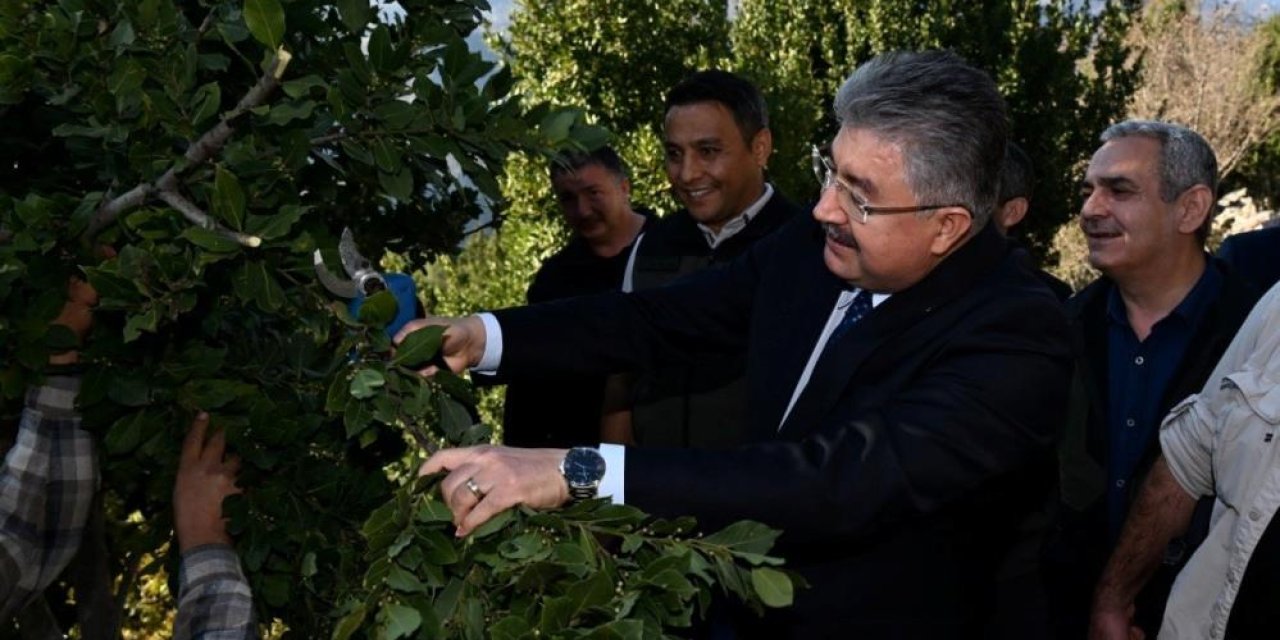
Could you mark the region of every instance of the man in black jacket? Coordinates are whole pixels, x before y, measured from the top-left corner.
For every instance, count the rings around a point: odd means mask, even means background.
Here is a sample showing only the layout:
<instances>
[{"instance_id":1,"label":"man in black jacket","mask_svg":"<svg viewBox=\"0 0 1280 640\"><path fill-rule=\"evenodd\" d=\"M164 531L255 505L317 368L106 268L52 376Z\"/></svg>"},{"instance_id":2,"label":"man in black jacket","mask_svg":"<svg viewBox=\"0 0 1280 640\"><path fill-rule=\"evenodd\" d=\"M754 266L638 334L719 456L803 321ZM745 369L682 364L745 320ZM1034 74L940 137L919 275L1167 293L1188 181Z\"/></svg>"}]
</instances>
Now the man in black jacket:
<instances>
[{"instance_id":1,"label":"man in black jacket","mask_svg":"<svg viewBox=\"0 0 1280 640\"><path fill-rule=\"evenodd\" d=\"M1161 420L1174 403L1199 389L1255 302L1259 294L1206 253L1204 246L1216 200L1217 166L1213 151L1201 136L1185 128L1163 122L1127 121L1108 127L1085 175L1080 223L1088 240L1090 263L1105 275L1069 300L1068 311L1079 353L1069 419L1060 450L1062 508L1047 550L1051 605L1055 606L1056 627L1064 638L1083 638L1093 588L1118 537L1136 491L1158 453L1157 432ZM1172 579L1203 535L1210 504L1206 504L1199 529L1172 544L1165 555L1166 565L1139 599L1136 621L1154 638Z\"/></svg>"},{"instance_id":2,"label":"man in black jacket","mask_svg":"<svg viewBox=\"0 0 1280 640\"><path fill-rule=\"evenodd\" d=\"M829 156L813 154L824 192L811 218L796 219L724 268L706 271L661 288L452 319L429 318L411 323L400 336L429 324L446 324L442 358L453 370L475 367L520 373L549 368L586 372L642 368L693 351L748 352L747 431L754 444L727 451L618 447L564 451L483 447L438 452L422 471L451 470L442 487L463 536L498 512L517 504L550 509L596 493L665 516L692 514L708 529L748 517L784 529L778 549L813 587L797 593L795 606L758 620L742 619L739 634L752 637L960 638L978 636L991 607L997 561L1014 541L1017 521L1043 500L1053 441L1066 401L1071 361L1066 322L1056 298L1014 258L989 221L996 204L998 175L1007 133L1004 105L990 77L946 52L884 54L864 64L847 80L834 101L840 127Z\"/></svg>"},{"instance_id":3,"label":"man in black jacket","mask_svg":"<svg viewBox=\"0 0 1280 640\"><path fill-rule=\"evenodd\" d=\"M1229 236L1225 239L1216 254L1242 277L1249 281L1260 291L1266 291L1280 279L1280 226L1274 226Z\"/></svg>"},{"instance_id":4,"label":"man in black jacket","mask_svg":"<svg viewBox=\"0 0 1280 640\"><path fill-rule=\"evenodd\" d=\"M666 173L674 195L685 207L662 219L636 242L626 291L661 287L695 271L722 266L802 212L766 181L765 168L773 148L766 103L754 84L734 74L716 69L694 73L673 87L667 95L663 137ZM689 446L703 448L727 448L744 442L746 353L703 354L611 380L604 427L614 440L648 446Z\"/></svg>"},{"instance_id":5,"label":"man in black jacket","mask_svg":"<svg viewBox=\"0 0 1280 640\"><path fill-rule=\"evenodd\" d=\"M567 153L552 159L549 172L554 196L565 221L573 233L570 243L543 262L527 292L527 303L533 304L620 289L633 242L653 218L632 208L627 168L616 152L607 146L590 153ZM605 380L602 375L541 375L509 380L504 405L504 443L515 446L567 447L599 442Z\"/></svg>"}]
</instances>

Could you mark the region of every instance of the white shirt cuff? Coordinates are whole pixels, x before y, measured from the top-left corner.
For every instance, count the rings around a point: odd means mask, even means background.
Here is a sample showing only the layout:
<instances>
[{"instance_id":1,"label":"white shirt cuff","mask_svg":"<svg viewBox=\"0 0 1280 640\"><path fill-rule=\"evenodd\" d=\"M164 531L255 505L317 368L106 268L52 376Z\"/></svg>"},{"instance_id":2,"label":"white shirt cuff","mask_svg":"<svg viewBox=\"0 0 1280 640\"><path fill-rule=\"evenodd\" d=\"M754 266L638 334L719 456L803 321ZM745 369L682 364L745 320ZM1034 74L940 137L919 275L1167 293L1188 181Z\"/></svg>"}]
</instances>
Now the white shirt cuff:
<instances>
[{"instance_id":1,"label":"white shirt cuff","mask_svg":"<svg viewBox=\"0 0 1280 640\"><path fill-rule=\"evenodd\" d=\"M477 373L489 375L496 374L500 365L503 348L502 331L499 323L491 313L484 312L476 314L482 322L486 333L485 347L480 362L470 369Z\"/></svg>"},{"instance_id":2,"label":"white shirt cuff","mask_svg":"<svg viewBox=\"0 0 1280 640\"><path fill-rule=\"evenodd\" d=\"M624 480L625 476L625 456L626 446L614 444L601 444L599 448L600 453L605 462L605 472L600 484L598 495L602 497L610 497L614 504L625 504Z\"/></svg>"}]
</instances>

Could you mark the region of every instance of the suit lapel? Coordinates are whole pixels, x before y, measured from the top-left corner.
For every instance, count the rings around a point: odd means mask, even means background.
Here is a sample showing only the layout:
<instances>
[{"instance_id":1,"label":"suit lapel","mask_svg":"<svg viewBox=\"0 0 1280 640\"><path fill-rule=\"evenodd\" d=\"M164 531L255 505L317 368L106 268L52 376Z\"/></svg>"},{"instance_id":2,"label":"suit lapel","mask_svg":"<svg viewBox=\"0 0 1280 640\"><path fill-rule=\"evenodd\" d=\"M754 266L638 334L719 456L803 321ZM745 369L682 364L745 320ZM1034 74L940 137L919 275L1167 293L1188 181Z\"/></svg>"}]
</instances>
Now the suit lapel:
<instances>
[{"instance_id":1,"label":"suit lapel","mask_svg":"<svg viewBox=\"0 0 1280 640\"><path fill-rule=\"evenodd\" d=\"M967 291L1004 256L1004 242L989 225L983 231L936 267L926 278L909 289L896 293L874 309L833 343L827 345L795 407L779 431L782 437L801 437L813 431L832 410L866 361L880 346L918 324L929 315ZM816 331L805 352L806 361L818 338ZM832 298L825 310L824 323L831 310ZM797 370L793 382L800 377Z\"/></svg>"},{"instance_id":2,"label":"suit lapel","mask_svg":"<svg viewBox=\"0 0 1280 640\"><path fill-rule=\"evenodd\" d=\"M794 282L814 282L813 286L791 287L793 295L787 303L780 305L781 322L776 323L772 330L775 338L767 348L770 353L762 354L761 361L777 363L765 372L770 380L758 388L768 391L758 416L752 439L766 441L776 439L781 420L804 368L843 287L842 283L827 270L819 255L809 266L809 276L799 278Z\"/></svg>"}]
</instances>

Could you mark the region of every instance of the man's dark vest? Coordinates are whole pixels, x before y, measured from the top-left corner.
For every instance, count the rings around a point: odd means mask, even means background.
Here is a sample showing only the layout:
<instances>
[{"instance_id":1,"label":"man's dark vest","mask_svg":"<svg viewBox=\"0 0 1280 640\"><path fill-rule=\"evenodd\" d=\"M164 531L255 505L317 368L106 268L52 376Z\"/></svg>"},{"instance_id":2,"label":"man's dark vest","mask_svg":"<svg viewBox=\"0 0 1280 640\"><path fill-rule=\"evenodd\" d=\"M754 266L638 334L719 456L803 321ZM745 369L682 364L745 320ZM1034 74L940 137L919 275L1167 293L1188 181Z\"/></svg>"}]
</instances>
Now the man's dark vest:
<instances>
[{"instance_id":1,"label":"man's dark vest","mask_svg":"<svg viewBox=\"0 0 1280 640\"><path fill-rule=\"evenodd\" d=\"M746 431L746 386L744 378L747 357L745 352L730 354L695 354L686 362L665 364L654 370L637 375L632 392L632 426L636 442L642 446L718 449L733 447L743 442ZM633 290L659 287L704 268L715 268L733 260L758 240L766 236L803 211L776 191L742 230L711 249L692 215L683 209L665 218L640 241L632 274Z\"/></svg>"}]
</instances>

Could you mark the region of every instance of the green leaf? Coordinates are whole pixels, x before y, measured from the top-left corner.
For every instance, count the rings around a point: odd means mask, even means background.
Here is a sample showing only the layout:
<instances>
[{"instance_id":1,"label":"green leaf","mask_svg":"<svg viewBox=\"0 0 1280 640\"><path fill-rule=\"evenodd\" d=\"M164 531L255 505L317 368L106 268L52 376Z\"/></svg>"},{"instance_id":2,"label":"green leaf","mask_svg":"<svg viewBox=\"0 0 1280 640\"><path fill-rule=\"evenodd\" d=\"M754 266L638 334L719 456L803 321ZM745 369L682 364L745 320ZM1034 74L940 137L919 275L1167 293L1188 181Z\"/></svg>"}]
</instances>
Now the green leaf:
<instances>
[{"instance_id":1,"label":"green leaf","mask_svg":"<svg viewBox=\"0 0 1280 640\"><path fill-rule=\"evenodd\" d=\"M448 507L442 501L434 499L423 500L416 517L419 522L427 523L434 522L448 522L452 521L452 514Z\"/></svg>"},{"instance_id":2,"label":"green leaf","mask_svg":"<svg viewBox=\"0 0 1280 640\"><path fill-rule=\"evenodd\" d=\"M287 235L297 221L313 207L303 206L290 204L281 206L275 214L264 216L249 214L246 224L248 232L267 241L274 240Z\"/></svg>"},{"instance_id":3,"label":"green leaf","mask_svg":"<svg viewBox=\"0 0 1280 640\"><path fill-rule=\"evenodd\" d=\"M244 7L244 17L246 25L253 37L273 51L281 45L285 28L285 17L284 12L278 0L246 0Z\"/></svg>"},{"instance_id":4,"label":"green leaf","mask_svg":"<svg viewBox=\"0 0 1280 640\"><path fill-rule=\"evenodd\" d=\"M348 640L356 631L360 629L367 614L367 608L363 605L361 605L354 610L343 617L335 627L332 638L334 640Z\"/></svg>"},{"instance_id":5,"label":"green leaf","mask_svg":"<svg viewBox=\"0 0 1280 640\"><path fill-rule=\"evenodd\" d=\"M104 442L107 452L113 455L127 454L135 450L142 440L150 424L147 411L138 411L118 419L109 429L105 437Z\"/></svg>"},{"instance_id":6,"label":"green leaf","mask_svg":"<svg viewBox=\"0 0 1280 640\"><path fill-rule=\"evenodd\" d=\"M397 566L393 566L384 582L392 589L407 593L424 593L428 590L424 584L409 572Z\"/></svg>"},{"instance_id":7,"label":"green leaf","mask_svg":"<svg viewBox=\"0 0 1280 640\"><path fill-rule=\"evenodd\" d=\"M756 567L751 570L751 579L754 590L766 606L778 608L790 606L793 602L793 585L787 574L782 571L767 567Z\"/></svg>"},{"instance_id":8,"label":"green leaf","mask_svg":"<svg viewBox=\"0 0 1280 640\"><path fill-rule=\"evenodd\" d=\"M266 262L262 260L251 260L245 262L238 270L233 282L237 296L246 302L254 302L262 311L275 312L285 304L285 293L275 278L268 269Z\"/></svg>"},{"instance_id":9,"label":"green leaf","mask_svg":"<svg viewBox=\"0 0 1280 640\"><path fill-rule=\"evenodd\" d=\"M463 434L473 423L471 416L465 407L448 395L436 395L440 414L440 427L448 441L452 444L460 445Z\"/></svg>"},{"instance_id":10,"label":"green leaf","mask_svg":"<svg viewBox=\"0 0 1280 640\"><path fill-rule=\"evenodd\" d=\"M350 438L354 437L364 431L368 426L372 418L372 413L368 403L364 402L351 402L346 406L343 418L346 437Z\"/></svg>"},{"instance_id":11,"label":"green leaf","mask_svg":"<svg viewBox=\"0 0 1280 640\"><path fill-rule=\"evenodd\" d=\"M513 511L509 509L498 514L478 527L472 532L471 537L475 539L481 539L491 535L504 528L510 523L513 517Z\"/></svg>"},{"instance_id":12,"label":"green leaf","mask_svg":"<svg viewBox=\"0 0 1280 640\"><path fill-rule=\"evenodd\" d=\"M215 82L210 82L200 87L196 92L191 101L192 112L190 121L192 125L200 125L210 118L218 114L221 106L221 93L220 86Z\"/></svg>"},{"instance_id":13,"label":"green leaf","mask_svg":"<svg viewBox=\"0 0 1280 640\"><path fill-rule=\"evenodd\" d=\"M312 89L319 88L323 88L327 86L322 78L314 74L303 77L283 82L281 86L283 92L291 98L297 98L309 96Z\"/></svg>"},{"instance_id":14,"label":"green leaf","mask_svg":"<svg viewBox=\"0 0 1280 640\"><path fill-rule=\"evenodd\" d=\"M445 327L437 325L423 328L408 334L397 348L392 363L412 368L421 366L430 360L436 355L440 348Z\"/></svg>"},{"instance_id":15,"label":"green leaf","mask_svg":"<svg viewBox=\"0 0 1280 640\"><path fill-rule=\"evenodd\" d=\"M236 176L219 165L215 174L215 188L213 204L214 212L234 230L243 230L245 211L245 194Z\"/></svg>"},{"instance_id":16,"label":"green leaf","mask_svg":"<svg viewBox=\"0 0 1280 640\"><path fill-rule=\"evenodd\" d=\"M383 632L380 637L391 640L409 635L418 629L422 621L421 615L416 609L397 603L391 603L382 609L379 616Z\"/></svg>"},{"instance_id":17,"label":"green leaf","mask_svg":"<svg viewBox=\"0 0 1280 640\"><path fill-rule=\"evenodd\" d=\"M388 291L380 291L364 299L360 306L358 313L358 320L368 326L384 327L394 319L398 311L398 305L393 294Z\"/></svg>"},{"instance_id":18,"label":"green leaf","mask_svg":"<svg viewBox=\"0 0 1280 640\"><path fill-rule=\"evenodd\" d=\"M160 311L154 306L144 308L137 314L129 314L129 319L124 321L124 342L131 342L143 336L141 332L156 333L156 326L160 326Z\"/></svg>"},{"instance_id":19,"label":"green leaf","mask_svg":"<svg viewBox=\"0 0 1280 640\"><path fill-rule=\"evenodd\" d=\"M377 394L377 390L385 385L386 381L384 376L381 372L371 369L363 369L356 372L352 377L349 387L350 395L355 398L360 399L366 399L372 397Z\"/></svg>"},{"instance_id":20,"label":"green leaf","mask_svg":"<svg viewBox=\"0 0 1280 640\"><path fill-rule=\"evenodd\" d=\"M704 538L704 543L724 546L734 551L758 554L765 554L771 547L781 533L760 523L751 521L740 521L729 526Z\"/></svg>"},{"instance_id":21,"label":"green leaf","mask_svg":"<svg viewBox=\"0 0 1280 640\"><path fill-rule=\"evenodd\" d=\"M330 385L328 389L324 408L327 413L334 414L339 413L344 411L351 397L349 379L344 375L336 375Z\"/></svg>"},{"instance_id":22,"label":"green leaf","mask_svg":"<svg viewBox=\"0 0 1280 640\"><path fill-rule=\"evenodd\" d=\"M230 253L238 250L242 247L238 242L222 233L217 231L195 226L187 227L179 236L207 251L215 253Z\"/></svg>"},{"instance_id":23,"label":"green leaf","mask_svg":"<svg viewBox=\"0 0 1280 640\"><path fill-rule=\"evenodd\" d=\"M406 167L402 167L398 172L391 174L379 171L378 175L380 184L389 196L400 202L407 202L411 200L414 194L414 184L412 172Z\"/></svg>"},{"instance_id":24,"label":"green leaf","mask_svg":"<svg viewBox=\"0 0 1280 640\"><path fill-rule=\"evenodd\" d=\"M371 149L376 163L379 169L383 172L390 173L398 171L401 166L400 154L393 144L389 142L384 138L375 138L371 144Z\"/></svg>"},{"instance_id":25,"label":"green leaf","mask_svg":"<svg viewBox=\"0 0 1280 640\"><path fill-rule=\"evenodd\" d=\"M543 119L540 129L547 140L554 144L562 142L568 138L571 128L577 117L577 112L572 110L563 110L551 113Z\"/></svg>"},{"instance_id":26,"label":"green leaf","mask_svg":"<svg viewBox=\"0 0 1280 640\"><path fill-rule=\"evenodd\" d=\"M372 16L370 0L338 0L337 6L342 22L353 35L362 35Z\"/></svg>"},{"instance_id":27,"label":"green leaf","mask_svg":"<svg viewBox=\"0 0 1280 640\"><path fill-rule=\"evenodd\" d=\"M379 24L373 31L368 42L368 51L370 61L376 71L384 74L393 70L395 65L395 54L390 32L386 25Z\"/></svg>"},{"instance_id":28,"label":"green leaf","mask_svg":"<svg viewBox=\"0 0 1280 640\"><path fill-rule=\"evenodd\" d=\"M300 575L305 578L313 577L318 571L316 559L316 554L313 552L307 552L303 558L300 569Z\"/></svg>"}]
</instances>

